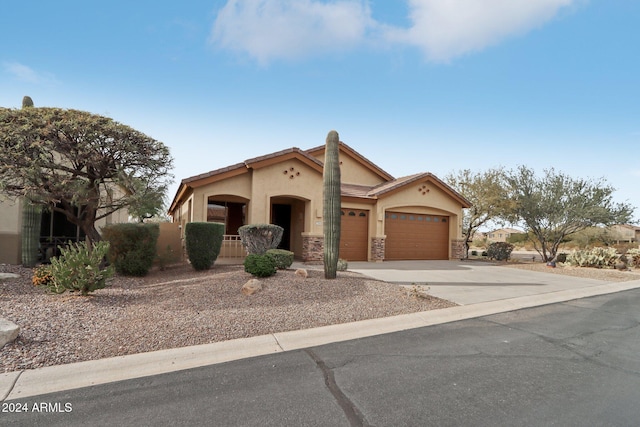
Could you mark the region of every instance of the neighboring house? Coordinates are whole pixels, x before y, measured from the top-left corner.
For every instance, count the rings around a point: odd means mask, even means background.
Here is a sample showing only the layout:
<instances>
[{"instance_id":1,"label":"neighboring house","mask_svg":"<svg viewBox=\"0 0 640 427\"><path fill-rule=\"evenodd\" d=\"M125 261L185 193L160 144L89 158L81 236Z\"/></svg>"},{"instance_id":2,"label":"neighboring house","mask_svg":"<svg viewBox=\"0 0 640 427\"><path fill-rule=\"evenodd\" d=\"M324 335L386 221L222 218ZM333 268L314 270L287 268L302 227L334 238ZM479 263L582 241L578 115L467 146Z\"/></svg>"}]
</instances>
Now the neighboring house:
<instances>
[{"instance_id":1,"label":"neighboring house","mask_svg":"<svg viewBox=\"0 0 640 427\"><path fill-rule=\"evenodd\" d=\"M640 227L632 225L626 224L619 224L608 227L608 229L611 234L612 239L616 240L617 243L625 242L629 243L640 242Z\"/></svg>"},{"instance_id":2,"label":"neighboring house","mask_svg":"<svg viewBox=\"0 0 640 427\"><path fill-rule=\"evenodd\" d=\"M342 189L342 224L340 248L340 257L350 261L370 261L424 259L444 260L462 257L465 250L461 234L462 210L471 206L467 200L431 173L421 173L396 179L341 141L339 148ZM323 256L323 165L325 145L305 151L295 147L249 160L182 180L169 210L169 215L182 226L189 222L220 222L225 224L225 244L237 241L237 229L244 224L271 223L282 226L285 231L280 247L294 252L296 258L305 261L321 261Z\"/></svg>"},{"instance_id":3,"label":"neighboring house","mask_svg":"<svg viewBox=\"0 0 640 427\"><path fill-rule=\"evenodd\" d=\"M523 231L511 228L503 228L498 230L490 231L487 235L487 240L489 243L498 242L506 242L512 234L522 234Z\"/></svg>"},{"instance_id":4,"label":"neighboring house","mask_svg":"<svg viewBox=\"0 0 640 427\"><path fill-rule=\"evenodd\" d=\"M21 264L22 215L22 199L12 199L0 194L0 263L13 264ZM69 222L63 214L56 212L52 214L45 209L42 214L40 241L41 252L44 258L48 249L53 252L58 245L71 241L77 241L86 237L77 226ZM96 226L98 230L105 225L112 223L128 222L128 212L124 208L96 222Z\"/></svg>"}]
</instances>

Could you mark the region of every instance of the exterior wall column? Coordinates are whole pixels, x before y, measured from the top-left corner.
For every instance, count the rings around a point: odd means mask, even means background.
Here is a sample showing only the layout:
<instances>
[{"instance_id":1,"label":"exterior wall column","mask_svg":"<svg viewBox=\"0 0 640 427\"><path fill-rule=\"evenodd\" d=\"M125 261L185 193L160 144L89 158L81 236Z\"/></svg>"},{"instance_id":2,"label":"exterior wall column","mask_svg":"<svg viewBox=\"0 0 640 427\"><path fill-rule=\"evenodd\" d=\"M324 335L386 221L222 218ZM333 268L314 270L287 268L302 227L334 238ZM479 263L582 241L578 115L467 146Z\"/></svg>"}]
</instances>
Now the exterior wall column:
<instances>
[{"instance_id":1,"label":"exterior wall column","mask_svg":"<svg viewBox=\"0 0 640 427\"><path fill-rule=\"evenodd\" d=\"M324 254L324 244L323 246L324 237L322 236L303 235L302 238L302 260L305 262L322 262Z\"/></svg>"},{"instance_id":2,"label":"exterior wall column","mask_svg":"<svg viewBox=\"0 0 640 427\"><path fill-rule=\"evenodd\" d=\"M385 255L385 237L372 237L371 240L371 261L376 262L383 262Z\"/></svg>"},{"instance_id":3,"label":"exterior wall column","mask_svg":"<svg viewBox=\"0 0 640 427\"><path fill-rule=\"evenodd\" d=\"M465 257L465 244L464 246L465 240L463 239L452 239L451 242L451 255L450 259L464 259Z\"/></svg>"}]
</instances>

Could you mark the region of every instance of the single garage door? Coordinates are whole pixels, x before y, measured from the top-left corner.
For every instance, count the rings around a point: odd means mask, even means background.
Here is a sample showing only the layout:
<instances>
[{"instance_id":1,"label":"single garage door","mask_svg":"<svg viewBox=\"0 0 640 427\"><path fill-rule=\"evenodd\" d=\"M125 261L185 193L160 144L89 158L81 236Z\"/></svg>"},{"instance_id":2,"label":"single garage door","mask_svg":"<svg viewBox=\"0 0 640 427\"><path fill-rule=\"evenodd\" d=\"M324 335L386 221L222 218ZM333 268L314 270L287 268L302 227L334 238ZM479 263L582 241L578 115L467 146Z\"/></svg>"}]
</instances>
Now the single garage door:
<instances>
[{"instance_id":1,"label":"single garage door","mask_svg":"<svg viewBox=\"0 0 640 427\"><path fill-rule=\"evenodd\" d=\"M443 260L448 259L449 233L449 217L445 216L429 215L401 212L394 212L388 211L385 215L385 260Z\"/></svg>"},{"instance_id":2,"label":"single garage door","mask_svg":"<svg viewBox=\"0 0 640 427\"><path fill-rule=\"evenodd\" d=\"M341 223L340 258L350 261L367 261L368 226L369 212L364 210L348 209L341 209Z\"/></svg>"}]
</instances>

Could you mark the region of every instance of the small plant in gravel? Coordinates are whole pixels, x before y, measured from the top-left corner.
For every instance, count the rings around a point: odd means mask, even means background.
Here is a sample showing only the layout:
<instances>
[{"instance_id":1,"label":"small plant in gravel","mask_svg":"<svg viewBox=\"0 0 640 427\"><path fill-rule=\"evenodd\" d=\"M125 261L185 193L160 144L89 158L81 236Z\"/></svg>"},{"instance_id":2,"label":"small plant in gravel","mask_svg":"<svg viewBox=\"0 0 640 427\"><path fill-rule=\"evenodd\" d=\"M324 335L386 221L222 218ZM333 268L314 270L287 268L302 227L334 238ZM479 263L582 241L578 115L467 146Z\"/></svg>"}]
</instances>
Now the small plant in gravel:
<instances>
[{"instance_id":1,"label":"small plant in gravel","mask_svg":"<svg viewBox=\"0 0 640 427\"><path fill-rule=\"evenodd\" d=\"M340 258L337 262L337 271L347 271L348 267L348 262L345 260Z\"/></svg>"},{"instance_id":2,"label":"small plant in gravel","mask_svg":"<svg viewBox=\"0 0 640 427\"><path fill-rule=\"evenodd\" d=\"M294 253L290 251L282 249L270 249L265 252L273 259L276 265L277 269L281 270L285 270L289 268L292 264L294 260Z\"/></svg>"},{"instance_id":3,"label":"small plant in gravel","mask_svg":"<svg viewBox=\"0 0 640 427\"><path fill-rule=\"evenodd\" d=\"M51 273L51 269L49 265L40 265L33 270L32 282L34 286L43 286L47 287L51 285L54 279Z\"/></svg>"},{"instance_id":4,"label":"small plant in gravel","mask_svg":"<svg viewBox=\"0 0 640 427\"><path fill-rule=\"evenodd\" d=\"M109 243L105 241L101 241L95 244L93 248L88 248L84 242L74 244L70 244L67 248L59 247L62 255L51 259L51 263L50 270L53 280L45 285L50 291L59 294L68 290L72 292L78 291L83 295L106 287L106 280L115 274L112 266L104 268L102 266L109 249Z\"/></svg>"},{"instance_id":5,"label":"small plant in gravel","mask_svg":"<svg viewBox=\"0 0 640 427\"><path fill-rule=\"evenodd\" d=\"M257 277L267 277L271 276L275 274L277 269L276 264L272 257L266 254L261 255L259 254L250 254L245 258L244 265L245 271Z\"/></svg>"}]
</instances>

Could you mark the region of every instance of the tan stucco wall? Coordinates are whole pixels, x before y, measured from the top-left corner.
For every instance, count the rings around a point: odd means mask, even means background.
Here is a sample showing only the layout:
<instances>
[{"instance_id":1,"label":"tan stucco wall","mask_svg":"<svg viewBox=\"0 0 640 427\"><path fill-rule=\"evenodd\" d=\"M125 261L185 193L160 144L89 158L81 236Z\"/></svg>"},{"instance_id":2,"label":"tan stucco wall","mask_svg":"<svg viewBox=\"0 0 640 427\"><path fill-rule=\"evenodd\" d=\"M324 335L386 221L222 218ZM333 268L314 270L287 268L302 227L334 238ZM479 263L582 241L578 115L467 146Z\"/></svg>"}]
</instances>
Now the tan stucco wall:
<instances>
[{"instance_id":1,"label":"tan stucco wall","mask_svg":"<svg viewBox=\"0 0 640 427\"><path fill-rule=\"evenodd\" d=\"M21 200L10 199L0 194L0 263L17 264L21 262Z\"/></svg>"},{"instance_id":2,"label":"tan stucco wall","mask_svg":"<svg viewBox=\"0 0 640 427\"><path fill-rule=\"evenodd\" d=\"M305 234L322 234L322 224L314 219L322 217L322 174L296 159L292 159L253 171L252 192L253 196L250 205L248 222L253 223L266 223L270 222L271 197L288 197L305 201L305 210L309 209L304 226Z\"/></svg>"},{"instance_id":3,"label":"tan stucco wall","mask_svg":"<svg viewBox=\"0 0 640 427\"><path fill-rule=\"evenodd\" d=\"M21 201L17 199L10 199L0 194L0 233L19 234L21 229Z\"/></svg>"},{"instance_id":4,"label":"tan stucco wall","mask_svg":"<svg viewBox=\"0 0 640 427\"><path fill-rule=\"evenodd\" d=\"M348 155L341 151L339 154L339 160L341 163L341 182L347 184L355 184L373 186L384 182L383 179L349 155ZM321 155L314 156L319 160L324 163L324 150Z\"/></svg>"},{"instance_id":5,"label":"tan stucco wall","mask_svg":"<svg viewBox=\"0 0 640 427\"><path fill-rule=\"evenodd\" d=\"M207 206L209 197L224 196L232 196L247 200L251 200L251 171L222 181L215 182L205 186L194 189L193 197L192 199L194 204L193 217L192 221L197 222L207 222ZM188 204L184 203L181 207L185 216L188 213L183 208Z\"/></svg>"}]
</instances>

